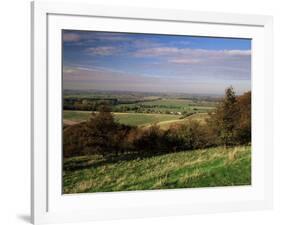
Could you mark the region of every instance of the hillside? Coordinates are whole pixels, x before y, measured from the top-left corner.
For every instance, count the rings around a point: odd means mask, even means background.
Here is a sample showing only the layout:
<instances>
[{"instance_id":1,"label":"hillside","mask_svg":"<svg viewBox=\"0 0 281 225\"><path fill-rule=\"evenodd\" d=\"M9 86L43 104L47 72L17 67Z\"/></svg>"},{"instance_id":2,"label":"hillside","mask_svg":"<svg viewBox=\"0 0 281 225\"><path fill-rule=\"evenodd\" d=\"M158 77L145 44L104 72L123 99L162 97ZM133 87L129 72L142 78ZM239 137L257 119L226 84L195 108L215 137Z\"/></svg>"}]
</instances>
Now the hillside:
<instances>
[{"instance_id":1,"label":"hillside","mask_svg":"<svg viewBox=\"0 0 281 225\"><path fill-rule=\"evenodd\" d=\"M251 184L251 146L232 147L225 149L221 147L201 150L174 153L146 158L141 158L129 159L128 156L124 156L110 160L105 160L96 156L76 157L65 159L64 164L63 184L64 189L64 193L106 192L113 191L145 190L180 188L203 187L242 185L247 185Z\"/></svg>"},{"instance_id":2,"label":"hillside","mask_svg":"<svg viewBox=\"0 0 281 225\"><path fill-rule=\"evenodd\" d=\"M158 123L164 121L169 121L178 119L181 117L178 115L160 114L148 113L150 114L140 113L123 113L115 112L113 113L115 120L122 124L133 126L143 126L148 125L148 126L154 123ZM64 110L64 123L70 125L84 121L86 121L89 117L91 113L92 112L86 111L70 111Z\"/></svg>"},{"instance_id":3,"label":"hillside","mask_svg":"<svg viewBox=\"0 0 281 225\"><path fill-rule=\"evenodd\" d=\"M204 122L207 117L208 119L208 113L196 113L183 119L179 119L182 117L180 115L158 114L151 113L147 114L143 113L120 113L114 112L113 114L115 118L119 123L132 126L137 126L145 128L155 124L159 125L161 129L167 130L173 124L183 124L192 119L200 122ZM83 121L86 121L89 117L91 112L87 111L72 111L64 110L64 124L69 125L73 125Z\"/></svg>"}]
</instances>

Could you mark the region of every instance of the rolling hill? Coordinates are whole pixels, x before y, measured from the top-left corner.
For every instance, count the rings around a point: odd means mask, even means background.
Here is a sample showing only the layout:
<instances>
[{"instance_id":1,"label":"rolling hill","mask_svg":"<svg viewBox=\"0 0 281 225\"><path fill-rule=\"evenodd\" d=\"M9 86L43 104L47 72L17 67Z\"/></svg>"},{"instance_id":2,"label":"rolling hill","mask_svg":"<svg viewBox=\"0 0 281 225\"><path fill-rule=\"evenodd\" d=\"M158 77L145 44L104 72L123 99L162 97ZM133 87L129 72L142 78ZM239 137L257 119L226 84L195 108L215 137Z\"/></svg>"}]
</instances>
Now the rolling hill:
<instances>
[{"instance_id":1,"label":"rolling hill","mask_svg":"<svg viewBox=\"0 0 281 225\"><path fill-rule=\"evenodd\" d=\"M91 156L75 157L64 160L64 168L63 181L64 193L106 192L115 191L146 190L184 188L224 186L243 185L251 185L251 146L241 146L227 149L221 147L192 151L188 151L155 156L147 158L129 158L129 156L122 156L112 159L106 159L96 156Z\"/></svg>"}]
</instances>

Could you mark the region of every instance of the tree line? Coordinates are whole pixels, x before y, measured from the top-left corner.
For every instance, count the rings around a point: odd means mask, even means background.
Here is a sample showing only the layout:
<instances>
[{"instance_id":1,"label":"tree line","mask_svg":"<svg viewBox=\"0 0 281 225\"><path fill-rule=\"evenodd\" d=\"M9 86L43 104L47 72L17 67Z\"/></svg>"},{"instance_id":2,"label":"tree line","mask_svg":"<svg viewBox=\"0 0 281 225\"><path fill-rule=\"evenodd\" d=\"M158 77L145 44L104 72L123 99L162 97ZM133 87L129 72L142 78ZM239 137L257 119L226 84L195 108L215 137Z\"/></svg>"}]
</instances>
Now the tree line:
<instances>
[{"instance_id":1,"label":"tree line","mask_svg":"<svg viewBox=\"0 0 281 225\"><path fill-rule=\"evenodd\" d=\"M145 111L141 109L143 108L147 108L156 107L154 106L148 106L144 105L138 106L134 104L149 102L160 100L161 100L161 98L149 99L130 99L120 98L122 99L116 98L105 98L107 97L99 98L90 97L92 98L71 97L67 97L63 99L63 109L66 110L71 110L92 111L98 111L101 106L106 105L110 106L112 111L118 112L135 111L139 110L140 111Z\"/></svg>"},{"instance_id":2,"label":"tree line","mask_svg":"<svg viewBox=\"0 0 281 225\"><path fill-rule=\"evenodd\" d=\"M97 154L101 155L105 157L115 155L126 154L153 155L173 152L199 149L217 146L229 146L250 144L251 140L251 92L247 92L240 96L236 96L232 87L225 90L225 96L212 112L209 113L209 118L203 123L191 120L183 124L176 124L172 126L167 130L162 130L155 124L145 129L121 124L115 121L110 108L106 105L101 105L98 112L93 112L88 121L64 128L63 135L63 151L64 157L68 157Z\"/></svg>"}]
</instances>

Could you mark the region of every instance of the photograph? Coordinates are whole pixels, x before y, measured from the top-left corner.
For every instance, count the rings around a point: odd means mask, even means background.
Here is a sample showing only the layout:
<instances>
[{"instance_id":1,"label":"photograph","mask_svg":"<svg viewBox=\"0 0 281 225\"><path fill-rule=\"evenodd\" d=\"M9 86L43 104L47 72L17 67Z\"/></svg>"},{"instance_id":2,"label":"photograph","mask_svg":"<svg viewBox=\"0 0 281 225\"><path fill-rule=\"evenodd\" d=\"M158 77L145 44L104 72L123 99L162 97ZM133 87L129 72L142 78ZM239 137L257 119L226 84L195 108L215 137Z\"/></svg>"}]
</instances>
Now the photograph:
<instances>
[{"instance_id":1,"label":"photograph","mask_svg":"<svg viewBox=\"0 0 281 225\"><path fill-rule=\"evenodd\" d=\"M251 185L251 38L218 37L169 34L116 32L88 30L68 30L62 29L62 46L62 107L62 194L179 189L184 188L207 188Z\"/></svg>"}]
</instances>

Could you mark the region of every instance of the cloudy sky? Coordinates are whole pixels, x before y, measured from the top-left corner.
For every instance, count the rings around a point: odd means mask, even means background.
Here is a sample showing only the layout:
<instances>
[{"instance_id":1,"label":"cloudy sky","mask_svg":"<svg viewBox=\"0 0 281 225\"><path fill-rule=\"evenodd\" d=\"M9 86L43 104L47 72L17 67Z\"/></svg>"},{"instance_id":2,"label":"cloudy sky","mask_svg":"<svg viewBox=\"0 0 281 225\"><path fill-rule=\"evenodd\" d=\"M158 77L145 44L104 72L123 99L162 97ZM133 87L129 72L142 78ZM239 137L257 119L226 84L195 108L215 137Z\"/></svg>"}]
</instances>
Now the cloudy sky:
<instances>
[{"instance_id":1,"label":"cloudy sky","mask_svg":"<svg viewBox=\"0 0 281 225\"><path fill-rule=\"evenodd\" d=\"M223 94L225 88L232 85L238 94L251 89L251 41L247 39L216 38L187 36L143 34L120 33L85 31L77 31L63 30L63 75L64 89L87 90L87 89L98 90L142 91L153 92L172 92L202 94Z\"/></svg>"}]
</instances>

